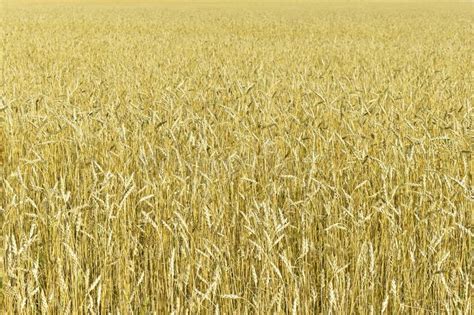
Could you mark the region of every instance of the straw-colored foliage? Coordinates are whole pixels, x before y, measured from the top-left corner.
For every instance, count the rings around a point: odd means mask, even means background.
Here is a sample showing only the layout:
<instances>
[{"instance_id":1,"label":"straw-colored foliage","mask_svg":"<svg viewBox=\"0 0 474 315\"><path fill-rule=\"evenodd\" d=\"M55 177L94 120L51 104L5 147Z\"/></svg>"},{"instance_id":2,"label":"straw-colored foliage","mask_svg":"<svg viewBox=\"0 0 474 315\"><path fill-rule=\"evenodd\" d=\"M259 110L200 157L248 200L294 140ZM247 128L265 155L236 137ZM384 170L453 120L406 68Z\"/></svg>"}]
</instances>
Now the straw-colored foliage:
<instances>
[{"instance_id":1,"label":"straw-colored foliage","mask_svg":"<svg viewBox=\"0 0 474 315\"><path fill-rule=\"evenodd\" d=\"M469 314L472 310L472 100L473 12L471 4L418 5L414 4L156 4L135 5L4 5L2 11L3 71L0 110L2 129L1 209L2 215L2 313L57 314L97 313L126 314L173 313L274 314L420 314Z\"/></svg>"}]
</instances>

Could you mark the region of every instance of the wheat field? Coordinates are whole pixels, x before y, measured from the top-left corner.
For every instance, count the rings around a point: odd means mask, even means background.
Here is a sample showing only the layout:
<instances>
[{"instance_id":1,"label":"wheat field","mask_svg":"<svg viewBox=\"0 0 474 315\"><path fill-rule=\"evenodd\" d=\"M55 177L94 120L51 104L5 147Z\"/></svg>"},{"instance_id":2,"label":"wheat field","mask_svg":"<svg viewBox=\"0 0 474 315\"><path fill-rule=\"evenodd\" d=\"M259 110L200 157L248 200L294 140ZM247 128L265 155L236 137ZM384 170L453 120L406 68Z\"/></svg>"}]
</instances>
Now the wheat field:
<instances>
[{"instance_id":1,"label":"wheat field","mask_svg":"<svg viewBox=\"0 0 474 315\"><path fill-rule=\"evenodd\" d=\"M2 50L0 196L2 253L0 311L6 314L472 314L473 293L472 265L473 209L473 57L474 11L472 3L416 3L218 2L67 0L4 1L1 6Z\"/></svg>"}]
</instances>

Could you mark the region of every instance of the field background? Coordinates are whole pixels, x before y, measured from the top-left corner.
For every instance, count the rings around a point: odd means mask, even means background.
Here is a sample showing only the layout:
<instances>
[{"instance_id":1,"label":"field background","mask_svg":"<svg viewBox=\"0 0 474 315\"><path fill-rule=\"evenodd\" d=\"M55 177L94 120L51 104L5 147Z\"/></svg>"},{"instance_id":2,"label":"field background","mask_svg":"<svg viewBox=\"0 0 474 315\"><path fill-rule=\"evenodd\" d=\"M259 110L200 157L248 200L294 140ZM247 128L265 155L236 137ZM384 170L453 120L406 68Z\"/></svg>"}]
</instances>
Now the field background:
<instances>
[{"instance_id":1,"label":"field background","mask_svg":"<svg viewBox=\"0 0 474 315\"><path fill-rule=\"evenodd\" d=\"M2 58L0 172L2 177L0 199L3 249L2 255L0 309L6 313L143 313L360 314L445 313L468 314L472 313L472 189L473 6L468 3L246 3L123 1L54 1L3 1L1 8Z\"/></svg>"}]
</instances>

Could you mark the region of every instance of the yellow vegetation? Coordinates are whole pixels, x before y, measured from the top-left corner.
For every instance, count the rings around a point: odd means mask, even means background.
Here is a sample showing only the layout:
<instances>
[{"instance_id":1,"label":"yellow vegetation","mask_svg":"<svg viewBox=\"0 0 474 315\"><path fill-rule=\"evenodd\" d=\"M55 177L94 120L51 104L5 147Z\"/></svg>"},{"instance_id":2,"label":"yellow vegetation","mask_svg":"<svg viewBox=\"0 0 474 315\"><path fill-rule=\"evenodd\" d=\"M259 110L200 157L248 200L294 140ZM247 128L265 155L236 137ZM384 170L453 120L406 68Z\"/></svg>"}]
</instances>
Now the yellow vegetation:
<instances>
[{"instance_id":1,"label":"yellow vegetation","mask_svg":"<svg viewBox=\"0 0 474 315\"><path fill-rule=\"evenodd\" d=\"M472 66L472 32L473 12L471 4L264 4L148 4L134 6L86 5L4 6L2 14L3 72L0 109L3 159L0 199L3 245L1 313L60 314L95 313L128 314L173 313L276 314L363 314L442 313L469 314L472 310Z\"/></svg>"}]
</instances>

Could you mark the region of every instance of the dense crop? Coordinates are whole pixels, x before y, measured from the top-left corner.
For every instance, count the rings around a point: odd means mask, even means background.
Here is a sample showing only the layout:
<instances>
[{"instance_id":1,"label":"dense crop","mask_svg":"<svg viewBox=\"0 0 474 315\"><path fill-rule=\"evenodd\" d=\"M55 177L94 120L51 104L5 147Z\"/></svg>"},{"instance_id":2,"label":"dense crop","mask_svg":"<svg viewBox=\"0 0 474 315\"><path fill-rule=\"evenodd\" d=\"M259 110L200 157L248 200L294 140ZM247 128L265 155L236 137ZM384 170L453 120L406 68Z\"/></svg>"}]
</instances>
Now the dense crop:
<instances>
[{"instance_id":1,"label":"dense crop","mask_svg":"<svg viewBox=\"0 0 474 315\"><path fill-rule=\"evenodd\" d=\"M468 314L472 309L472 55L473 8L469 4L433 5L305 4L293 5L156 5L120 6L90 5L4 6L2 13L3 73L0 104L2 165L0 202L3 230L2 310L8 313L169 313L317 313L350 314L451 313Z\"/></svg>"}]
</instances>

